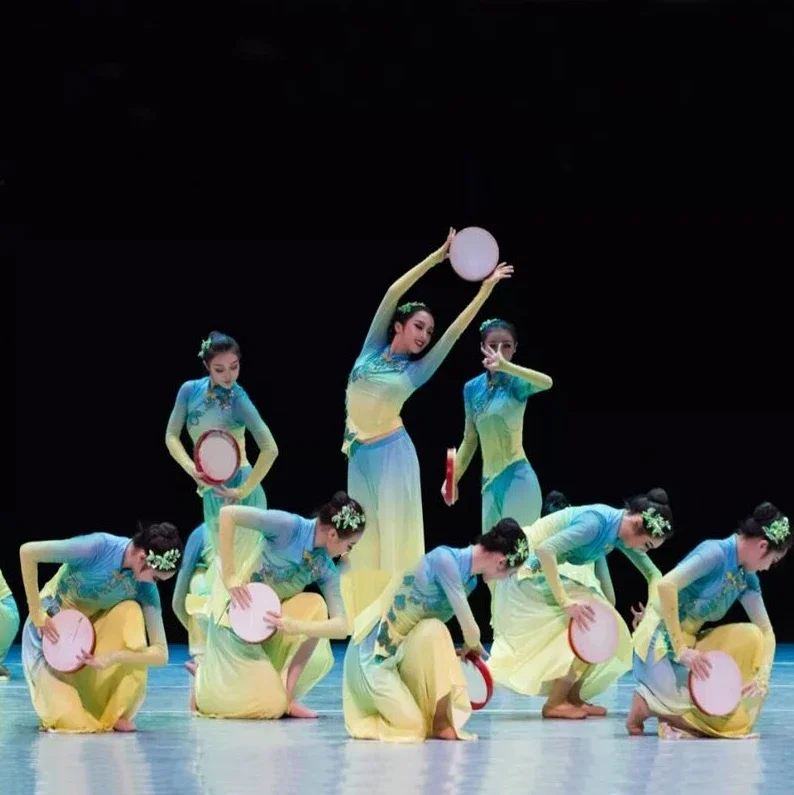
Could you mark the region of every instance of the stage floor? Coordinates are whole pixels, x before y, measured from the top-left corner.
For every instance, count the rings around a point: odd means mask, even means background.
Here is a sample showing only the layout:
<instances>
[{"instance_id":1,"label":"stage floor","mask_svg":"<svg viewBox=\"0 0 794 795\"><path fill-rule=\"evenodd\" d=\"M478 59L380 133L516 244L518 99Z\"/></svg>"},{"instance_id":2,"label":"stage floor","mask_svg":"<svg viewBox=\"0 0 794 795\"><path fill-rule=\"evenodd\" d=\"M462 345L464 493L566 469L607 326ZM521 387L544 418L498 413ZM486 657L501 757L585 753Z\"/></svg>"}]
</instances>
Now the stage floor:
<instances>
[{"instance_id":1,"label":"stage floor","mask_svg":"<svg viewBox=\"0 0 794 795\"><path fill-rule=\"evenodd\" d=\"M326 680L307 697L306 703L322 713L317 721L288 720L255 722L211 720L192 717L188 711L189 675L182 666L187 654L185 646L172 646L169 666L151 671L147 699L138 718L138 734L62 735L39 732L21 669L18 646L13 648L6 663L14 678L0 684L0 789L2 795L143 795L173 793L180 795L348 794L432 793L436 795L478 793L576 793L580 795L646 795L705 789L718 795L792 792L791 767L786 761L794 738L794 645L779 646L772 678L772 694L759 722L760 740L730 741L659 741L652 721L644 738L628 738L623 725L632 693L629 676L598 701L610 709L610 718L579 721L542 721L540 714L541 699L526 699L498 689L487 709L475 714L467 727L481 738L472 743L432 741L408 746L349 740L341 716L341 661L344 645L335 646L336 665Z\"/></svg>"}]
</instances>

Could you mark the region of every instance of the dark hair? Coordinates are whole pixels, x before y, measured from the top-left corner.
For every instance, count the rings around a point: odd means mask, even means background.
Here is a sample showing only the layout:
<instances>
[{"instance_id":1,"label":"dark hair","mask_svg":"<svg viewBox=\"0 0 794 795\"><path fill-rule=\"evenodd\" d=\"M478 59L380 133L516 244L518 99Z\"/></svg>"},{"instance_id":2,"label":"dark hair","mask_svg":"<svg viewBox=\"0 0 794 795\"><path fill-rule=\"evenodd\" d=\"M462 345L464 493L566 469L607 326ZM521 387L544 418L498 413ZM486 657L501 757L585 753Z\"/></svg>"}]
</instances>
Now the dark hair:
<instances>
[{"instance_id":1,"label":"dark hair","mask_svg":"<svg viewBox=\"0 0 794 795\"><path fill-rule=\"evenodd\" d=\"M241 358L241 353L239 345L234 338L218 331L211 331L205 341L203 339L199 355L205 364L209 364L216 355L228 352L233 352L238 358Z\"/></svg>"},{"instance_id":2,"label":"dark hair","mask_svg":"<svg viewBox=\"0 0 794 795\"><path fill-rule=\"evenodd\" d=\"M552 490L546 496L543 502L541 513L541 517L560 511L571 506L571 503L565 494L560 491Z\"/></svg>"},{"instance_id":3,"label":"dark hair","mask_svg":"<svg viewBox=\"0 0 794 795\"><path fill-rule=\"evenodd\" d=\"M388 340L391 343L396 333L394 326L397 321L404 325L414 314L423 311L433 315L430 309L424 302L408 302L397 307L393 316L389 327Z\"/></svg>"},{"instance_id":4,"label":"dark hair","mask_svg":"<svg viewBox=\"0 0 794 795\"><path fill-rule=\"evenodd\" d=\"M526 559L528 551L528 545L525 533L515 519L509 518L503 518L498 522L487 532L479 536L475 542L490 552L498 552L508 555L519 555L519 559L510 567L521 565ZM525 551L520 553L519 546L523 540Z\"/></svg>"},{"instance_id":5,"label":"dark hair","mask_svg":"<svg viewBox=\"0 0 794 795\"><path fill-rule=\"evenodd\" d=\"M790 529L785 538L778 538L770 537L768 530L776 521L788 525L788 519L776 506L769 502L763 502L754 509L752 516L743 519L739 524L739 533L745 537L766 539L770 549L774 551L786 551L791 547L793 539Z\"/></svg>"},{"instance_id":6,"label":"dark hair","mask_svg":"<svg viewBox=\"0 0 794 795\"><path fill-rule=\"evenodd\" d=\"M330 501L321 507L317 513L320 523L333 526L337 531L340 538L345 539L365 530L366 518L364 511L360 504L344 491L338 491L333 496ZM335 520L335 516L341 512L347 513L347 517L343 516Z\"/></svg>"},{"instance_id":7,"label":"dark hair","mask_svg":"<svg viewBox=\"0 0 794 795\"><path fill-rule=\"evenodd\" d=\"M489 332L499 329L504 329L511 335L515 344L518 342L518 338L516 326L512 322L496 318L485 320L480 326L479 329L481 337L481 342L484 343Z\"/></svg>"},{"instance_id":8,"label":"dark hair","mask_svg":"<svg viewBox=\"0 0 794 795\"><path fill-rule=\"evenodd\" d=\"M178 553L175 566L171 571L178 569L183 556L184 546L176 526L167 522L147 524L139 523L137 531L132 538L132 544L136 547L143 550L147 553L152 552L157 555L162 555L175 549Z\"/></svg>"},{"instance_id":9,"label":"dark hair","mask_svg":"<svg viewBox=\"0 0 794 795\"><path fill-rule=\"evenodd\" d=\"M644 495L635 496L625 501L625 507L631 513L643 515L643 528L648 534L658 538L668 538L674 534L673 517L667 493L664 489L658 487L650 490ZM665 521L659 523L658 517Z\"/></svg>"}]
</instances>

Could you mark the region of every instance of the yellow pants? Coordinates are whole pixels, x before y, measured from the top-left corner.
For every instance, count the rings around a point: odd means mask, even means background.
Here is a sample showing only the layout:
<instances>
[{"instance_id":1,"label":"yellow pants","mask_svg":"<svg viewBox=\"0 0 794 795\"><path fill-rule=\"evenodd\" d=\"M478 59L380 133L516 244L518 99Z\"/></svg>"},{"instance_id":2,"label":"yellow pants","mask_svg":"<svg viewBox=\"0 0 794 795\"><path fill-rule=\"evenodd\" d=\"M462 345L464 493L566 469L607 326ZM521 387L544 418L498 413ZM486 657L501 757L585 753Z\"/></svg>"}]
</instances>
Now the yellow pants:
<instances>
[{"instance_id":1,"label":"yellow pants","mask_svg":"<svg viewBox=\"0 0 794 795\"><path fill-rule=\"evenodd\" d=\"M289 667L302 644L309 638L303 635L290 635L278 632L266 642L253 644L241 640L231 628L209 622L206 651L196 673L195 698L198 713L205 717L241 719L277 719L285 714L289 705L286 682ZM297 699L304 695L329 673L333 665L333 657L329 639L319 639L297 682L292 697ZM303 592L282 603L282 614L299 620L320 621L328 619L327 605L319 594Z\"/></svg>"},{"instance_id":2,"label":"yellow pants","mask_svg":"<svg viewBox=\"0 0 794 795\"><path fill-rule=\"evenodd\" d=\"M117 664L102 670L87 666L72 674L59 673L50 668L44 660L40 636L28 618L25 627L23 641L23 665L34 708L40 719L42 729L66 732L85 733L112 731L119 719L132 719L139 709L145 697L148 667ZM142 609L136 601L127 600L91 618L96 635L95 656L119 650L142 651L148 646Z\"/></svg>"},{"instance_id":3,"label":"yellow pants","mask_svg":"<svg viewBox=\"0 0 794 795\"><path fill-rule=\"evenodd\" d=\"M431 618L420 621L408 634L394 657L383 661L375 658L372 651L378 626L358 645L351 640L345 656L343 684L343 710L346 729L351 737L403 743L421 742L433 735L434 720L440 700L447 698L447 722L454 728L459 739L477 739L461 729L472 713L465 680L448 628L439 620Z\"/></svg>"}]
</instances>

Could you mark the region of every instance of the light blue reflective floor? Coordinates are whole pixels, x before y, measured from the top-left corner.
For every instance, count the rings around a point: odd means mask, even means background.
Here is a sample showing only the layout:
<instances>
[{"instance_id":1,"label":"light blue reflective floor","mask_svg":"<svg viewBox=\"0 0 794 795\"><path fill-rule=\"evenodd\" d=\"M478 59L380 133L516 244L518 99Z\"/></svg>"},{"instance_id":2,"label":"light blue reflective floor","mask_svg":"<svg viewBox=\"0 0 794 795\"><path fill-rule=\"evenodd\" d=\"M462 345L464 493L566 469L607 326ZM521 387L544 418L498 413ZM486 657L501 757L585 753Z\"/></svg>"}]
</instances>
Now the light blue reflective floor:
<instances>
[{"instance_id":1,"label":"light blue reflective floor","mask_svg":"<svg viewBox=\"0 0 794 795\"><path fill-rule=\"evenodd\" d=\"M792 792L791 765L786 762L794 737L794 646L779 647L772 682L772 694L759 722L760 740L732 741L659 741L652 721L644 738L628 738L623 727L631 694L629 677L598 701L611 709L610 718L579 721L542 721L539 711L542 702L498 690L486 710L475 714L467 727L481 737L474 743L430 741L421 745L402 746L348 740L341 717L341 645L335 648L337 664L325 682L309 695L305 702L322 713L317 721L282 720L271 722L217 721L192 717L188 711L189 676L182 666L187 649L171 646L171 664L151 672L147 699L137 720L138 734L60 735L39 732L19 663L19 647L14 647L7 662L14 678L0 684L0 795L148 795L152 793L207 795L373 793L379 794L431 792L435 795L474 793L570 793L600 795L693 792L702 787L717 795Z\"/></svg>"}]
</instances>

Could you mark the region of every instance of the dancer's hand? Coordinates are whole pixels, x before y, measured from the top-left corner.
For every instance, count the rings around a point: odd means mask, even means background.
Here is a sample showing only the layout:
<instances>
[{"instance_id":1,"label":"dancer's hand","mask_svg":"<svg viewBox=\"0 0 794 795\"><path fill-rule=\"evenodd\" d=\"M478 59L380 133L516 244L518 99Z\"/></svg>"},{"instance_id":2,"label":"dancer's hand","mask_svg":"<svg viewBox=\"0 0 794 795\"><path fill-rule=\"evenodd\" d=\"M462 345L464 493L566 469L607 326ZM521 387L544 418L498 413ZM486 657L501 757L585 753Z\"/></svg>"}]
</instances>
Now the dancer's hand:
<instances>
[{"instance_id":1,"label":"dancer's hand","mask_svg":"<svg viewBox=\"0 0 794 795\"><path fill-rule=\"evenodd\" d=\"M643 604L639 603L639 608L635 611L634 607L632 605L630 608L633 617L632 624L632 631L636 630L643 618L645 614L645 608Z\"/></svg>"},{"instance_id":2,"label":"dancer's hand","mask_svg":"<svg viewBox=\"0 0 794 795\"><path fill-rule=\"evenodd\" d=\"M486 370L492 373L498 372L503 367L505 360L498 345L496 349L481 344L481 351L484 355L483 364Z\"/></svg>"},{"instance_id":3,"label":"dancer's hand","mask_svg":"<svg viewBox=\"0 0 794 795\"><path fill-rule=\"evenodd\" d=\"M280 631L289 634L289 628L287 622L285 622L284 618L280 613L276 613L272 611L267 611L264 620L276 627Z\"/></svg>"},{"instance_id":4,"label":"dancer's hand","mask_svg":"<svg viewBox=\"0 0 794 795\"><path fill-rule=\"evenodd\" d=\"M224 498L225 504L229 505L237 502L243 498L243 493L241 488L228 488L224 486L216 486L213 490L215 494Z\"/></svg>"},{"instance_id":5,"label":"dancer's hand","mask_svg":"<svg viewBox=\"0 0 794 795\"><path fill-rule=\"evenodd\" d=\"M743 686L741 694L743 698L751 699L756 698L765 698L768 693L768 688L763 684L759 682L754 678Z\"/></svg>"},{"instance_id":6,"label":"dancer's hand","mask_svg":"<svg viewBox=\"0 0 794 795\"><path fill-rule=\"evenodd\" d=\"M565 611L578 627L585 630L589 628L591 622L595 620L595 612L592 606L586 603L579 602L575 602L564 609Z\"/></svg>"},{"instance_id":7,"label":"dancer's hand","mask_svg":"<svg viewBox=\"0 0 794 795\"><path fill-rule=\"evenodd\" d=\"M691 670L696 679L708 679L712 666L710 662L702 653L693 648L687 648L681 655L679 659L680 663Z\"/></svg>"},{"instance_id":8,"label":"dancer's hand","mask_svg":"<svg viewBox=\"0 0 794 795\"><path fill-rule=\"evenodd\" d=\"M236 607L244 609L248 607L252 604L251 596L246 585L228 587L228 591L232 602Z\"/></svg>"},{"instance_id":9,"label":"dancer's hand","mask_svg":"<svg viewBox=\"0 0 794 795\"><path fill-rule=\"evenodd\" d=\"M57 643L59 639L59 634L54 621L47 613L41 610L36 617L31 616L31 619L38 632L39 636L43 638L46 637L51 643Z\"/></svg>"},{"instance_id":10,"label":"dancer's hand","mask_svg":"<svg viewBox=\"0 0 794 795\"><path fill-rule=\"evenodd\" d=\"M454 228L450 227L448 235L446 240L442 248L441 253L441 261L445 260L449 255L449 251L451 244L454 239L456 234L456 230Z\"/></svg>"},{"instance_id":11,"label":"dancer's hand","mask_svg":"<svg viewBox=\"0 0 794 795\"><path fill-rule=\"evenodd\" d=\"M464 658L471 654L481 659L486 660L490 655L480 643L475 647L470 647L464 644L464 646L456 651L457 655L462 658Z\"/></svg>"},{"instance_id":12,"label":"dancer's hand","mask_svg":"<svg viewBox=\"0 0 794 795\"><path fill-rule=\"evenodd\" d=\"M482 283L484 285L494 285L501 280L511 278L514 271L514 267L505 263L501 263L496 268Z\"/></svg>"},{"instance_id":13,"label":"dancer's hand","mask_svg":"<svg viewBox=\"0 0 794 795\"><path fill-rule=\"evenodd\" d=\"M453 497L451 501L447 499L446 488L446 481L443 481L441 489L442 497L446 505L451 506L457 502L458 498L458 487L456 483L453 491Z\"/></svg>"},{"instance_id":14,"label":"dancer's hand","mask_svg":"<svg viewBox=\"0 0 794 795\"><path fill-rule=\"evenodd\" d=\"M112 652L95 656L91 653L83 651L79 657L79 661L88 666L95 668L99 670L103 670L114 664L114 655Z\"/></svg>"}]
</instances>

